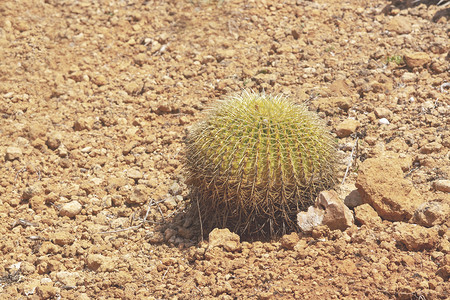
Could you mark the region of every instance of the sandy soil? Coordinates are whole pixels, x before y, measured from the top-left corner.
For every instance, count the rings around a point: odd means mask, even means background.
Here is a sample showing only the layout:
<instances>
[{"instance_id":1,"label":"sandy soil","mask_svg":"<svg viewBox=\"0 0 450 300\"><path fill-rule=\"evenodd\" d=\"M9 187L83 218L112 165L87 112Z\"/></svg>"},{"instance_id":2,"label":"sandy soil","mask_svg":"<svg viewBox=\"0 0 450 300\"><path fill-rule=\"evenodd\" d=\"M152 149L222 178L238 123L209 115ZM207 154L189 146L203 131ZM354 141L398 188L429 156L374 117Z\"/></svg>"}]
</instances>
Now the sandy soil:
<instances>
[{"instance_id":1,"label":"sandy soil","mask_svg":"<svg viewBox=\"0 0 450 300\"><path fill-rule=\"evenodd\" d=\"M222 0L139 1L135 0L2 0L0 4L0 299L279 299L446 299L450 293L450 225L448 216L430 228L419 226L410 233L413 240L429 239L421 247L398 242L398 235L407 225L381 219L376 224L354 225L342 232L321 227L309 234L295 233L273 241L244 241L218 246L200 236L198 220L186 220L183 214L190 201L183 174L184 141L188 128L202 117L202 111L219 98L246 89L284 94L318 112L335 135L342 127L341 122L349 118L359 121L357 126L338 138L340 152L347 161L358 137L353 164L343 186L336 187L344 197L354 190L360 164L367 158L379 157L388 150L407 160L403 173L425 201L449 201L449 192L433 183L450 178L450 152L449 33L448 10L434 5L409 7L402 2L348 0L288 1ZM379 124L383 117L391 124Z\"/></svg>"}]
</instances>

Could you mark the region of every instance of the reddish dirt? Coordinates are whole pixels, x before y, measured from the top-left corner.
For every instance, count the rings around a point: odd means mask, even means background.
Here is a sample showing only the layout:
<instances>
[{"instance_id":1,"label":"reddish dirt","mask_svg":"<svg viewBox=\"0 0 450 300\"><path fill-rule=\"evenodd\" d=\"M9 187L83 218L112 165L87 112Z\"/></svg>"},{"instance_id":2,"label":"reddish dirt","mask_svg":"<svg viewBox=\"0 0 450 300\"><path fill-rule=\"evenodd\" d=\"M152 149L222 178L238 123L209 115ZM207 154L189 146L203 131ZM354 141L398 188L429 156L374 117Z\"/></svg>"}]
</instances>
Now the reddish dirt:
<instances>
[{"instance_id":1,"label":"reddish dirt","mask_svg":"<svg viewBox=\"0 0 450 300\"><path fill-rule=\"evenodd\" d=\"M0 299L329 299L444 299L449 297L450 249L449 218L431 228L434 233L421 250L397 242L398 230L409 230L407 225L384 220L368 225L357 224L342 232L319 227L310 234L295 234L271 241L231 242L215 247L201 239L198 220L187 220L182 217L190 199L183 175L184 138L189 127L202 117L202 111L218 99L246 88L275 94L282 93L318 112L338 138L340 153L348 158L358 135L359 140L354 163L346 180L346 186L355 184L360 162L390 150L409 160L404 174L425 200L449 201L449 192L434 189L433 181L450 178L449 83L449 17L444 8L424 4L408 8L404 2L396 6L386 1L334 0L298 1L208 1L30 0L16 1L2 0L0 7ZM357 121L349 137L340 123L349 117ZM423 52L405 63L401 58L406 54ZM378 124L383 116L389 120L389 125ZM421 239L421 225L414 239ZM344 175L344 163L339 181Z\"/></svg>"}]
</instances>

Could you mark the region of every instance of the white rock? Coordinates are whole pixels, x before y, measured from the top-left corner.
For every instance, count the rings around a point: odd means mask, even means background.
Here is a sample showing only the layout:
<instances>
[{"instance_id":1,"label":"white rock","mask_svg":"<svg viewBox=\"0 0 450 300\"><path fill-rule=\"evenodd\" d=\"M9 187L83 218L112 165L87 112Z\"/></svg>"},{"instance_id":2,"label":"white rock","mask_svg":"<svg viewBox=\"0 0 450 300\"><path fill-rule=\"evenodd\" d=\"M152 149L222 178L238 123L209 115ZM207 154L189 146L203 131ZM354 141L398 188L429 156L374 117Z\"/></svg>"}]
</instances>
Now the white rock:
<instances>
[{"instance_id":1,"label":"white rock","mask_svg":"<svg viewBox=\"0 0 450 300\"><path fill-rule=\"evenodd\" d=\"M388 125L390 124L389 120L385 119L387 118L382 118L380 119L379 120L379 124L382 125Z\"/></svg>"},{"instance_id":2,"label":"white rock","mask_svg":"<svg viewBox=\"0 0 450 300\"><path fill-rule=\"evenodd\" d=\"M316 208L312 206L310 206L306 212L301 212L297 214L297 221L300 228L303 232L310 232L316 227L322 224L322 222L324 215L324 210Z\"/></svg>"},{"instance_id":3,"label":"white rock","mask_svg":"<svg viewBox=\"0 0 450 300\"><path fill-rule=\"evenodd\" d=\"M81 212L82 208L82 205L77 201L71 201L71 202L63 204L63 205L60 210L59 213L61 216L67 216L71 218L77 215Z\"/></svg>"}]
</instances>

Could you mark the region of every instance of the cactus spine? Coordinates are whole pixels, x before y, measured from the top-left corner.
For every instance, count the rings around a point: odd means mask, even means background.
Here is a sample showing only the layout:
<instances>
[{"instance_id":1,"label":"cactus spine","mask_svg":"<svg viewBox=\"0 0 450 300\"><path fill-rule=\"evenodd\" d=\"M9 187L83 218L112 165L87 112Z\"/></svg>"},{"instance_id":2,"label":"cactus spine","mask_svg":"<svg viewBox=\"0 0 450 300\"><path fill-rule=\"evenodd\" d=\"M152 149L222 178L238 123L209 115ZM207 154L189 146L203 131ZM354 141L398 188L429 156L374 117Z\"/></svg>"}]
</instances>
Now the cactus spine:
<instances>
[{"instance_id":1,"label":"cactus spine","mask_svg":"<svg viewBox=\"0 0 450 300\"><path fill-rule=\"evenodd\" d=\"M295 217L298 211L312 204L317 193L323 189L329 188L334 183L335 149L332 137L314 113L308 111L304 105L298 105L281 96L273 96L245 91L241 94L221 101L211 109L205 119L192 128L187 140L187 157L186 166L188 178L187 182L191 190L192 207L197 211L198 206L203 226L208 230L218 227L227 227L240 234L252 234L257 233L271 236L283 233L295 227Z\"/></svg>"}]
</instances>

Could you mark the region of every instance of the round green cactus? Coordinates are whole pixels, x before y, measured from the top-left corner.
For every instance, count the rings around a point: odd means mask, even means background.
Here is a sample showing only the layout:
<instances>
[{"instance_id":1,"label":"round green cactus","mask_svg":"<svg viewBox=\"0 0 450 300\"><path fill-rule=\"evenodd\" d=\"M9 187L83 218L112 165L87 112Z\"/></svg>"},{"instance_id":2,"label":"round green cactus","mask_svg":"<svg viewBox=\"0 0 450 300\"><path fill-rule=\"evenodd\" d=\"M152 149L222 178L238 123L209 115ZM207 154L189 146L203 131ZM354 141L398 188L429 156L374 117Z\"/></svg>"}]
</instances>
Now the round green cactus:
<instances>
[{"instance_id":1,"label":"round green cactus","mask_svg":"<svg viewBox=\"0 0 450 300\"><path fill-rule=\"evenodd\" d=\"M187 139L187 182L191 190L192 208L199 213L203 227L209 230L215 227L226 227L240 234L278 235L295 228L295 217L298 211L306 208L313 203L318 192L331 186L334 182L336 155L333 138L315 114L307 110L306 106L293 103L283 96L273 96L245 91L240 95L221 101L210 110L206 118L191 129Z\"/></svg>"}]
</instances>

